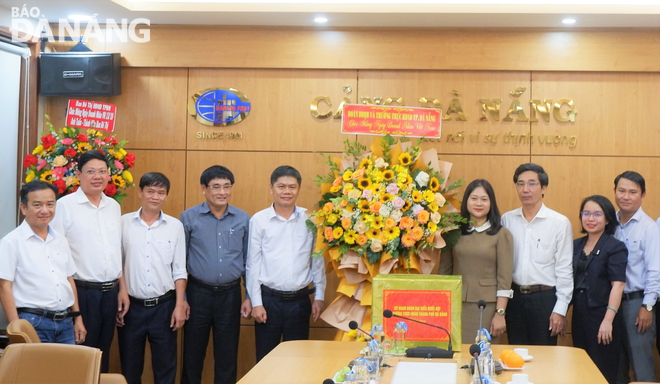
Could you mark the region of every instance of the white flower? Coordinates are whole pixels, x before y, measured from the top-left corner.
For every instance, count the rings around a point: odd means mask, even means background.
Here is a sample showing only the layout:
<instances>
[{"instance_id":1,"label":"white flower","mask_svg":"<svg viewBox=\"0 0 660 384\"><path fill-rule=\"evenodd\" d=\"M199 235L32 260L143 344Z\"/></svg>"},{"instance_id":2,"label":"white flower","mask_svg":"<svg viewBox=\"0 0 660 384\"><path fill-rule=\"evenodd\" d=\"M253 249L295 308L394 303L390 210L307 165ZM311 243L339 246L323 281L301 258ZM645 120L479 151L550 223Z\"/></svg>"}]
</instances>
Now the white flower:
<instances>
[{"instance_id":1,"label":"white flower","mask_svg":"<svg viewBox=\"0 0 660 384\"><path fill-rule=\"evenodd\" d=\"M441 214L440 213L436 211L437 212L432 212L430 216L431 221L435 223L436 224L438 224L441 218Z\"/></svg>"},{"instance_id":2,"label":"white flower","mask_svg":"<svg viewBox=\"0 0 660 384\"><path fill-rule=\"evenodd\" d=\"M362 192L358 189L352 189L348 194L349 199L353 199L355 200L359 198L361 196Z\"/></svg>"},{"instance_id":3,"label":"white flower","mask_svg":"<svg viewBox=\"0 0 660 384\"><path fill-rule=\"evenodd\" d=\"M68 162L68 160L62 155L55 157L53 161L53 165L56 167L61 167L67 164Z\"/></svg>"},{"instance_id":4,"label":"white flower","mask_svg":"<svg viewBox=\"0 0 660 384\"><path fill-rule=\"evenodd\" d=\"M446 200L443 195L439 193L435 193L434 198L435 203L440 207L442 207L446 201Z\"/></svg>"},{"instance_id":5,"label":"white flower","mask_svg":"<svg viewBox=\"0 0 660 384\"><path fill-rule=\"evenodd\" d=\"M380 209L379 212L380 215L385 218L389 217L391 210L389 207L384 204L383 204Z\"/></svg>"},{"instance_id":6,"label":"white flower","mask_svg":"<svg viewBox=\"0 0 660 384\"><path fill-rule=\"evenodd\" d=\"M390 219L391 218L397 222L399 222L401 219L402 215L402 211L398 210L395 210L391 211L390 215Z\"/></svg>"},{"instance_id":7,"label":"white flower","mask_svg":"<svg viewBox=\"0 0 660 384\"><path fill-rule=\"evenodd\" d=\"M420 171L422 172L419 172L415 179L416 183L422 188L426 187L428 184L430 177L426 172Z\"/></svg>"},{"instance_id":8,"label":"white flower","mask_svg":"<svg viewBox=\"0 0 660 384\"><path fill-rule=\"evenodd\" d=\"M389 163L385 162L383 158L380 157L376 159L374 166L374 168L383 168L388 167Z\"/></svg>"},{"instance_id":9,"label":"white flower","mask_svg":"<svg viewBox=\"0 0 660 384\"><path fill-rule=\"evenodd\" d=\"M369 228L367 224L362 221L357 221L355 225L354 224L354 229L357 233L362 234L366 233Z\"/></svg>"},{"instance_id":10,"label":"white flower","mask_svg":"<svg viewBox=\"0 0 660 384\"><path fill-rule=\"evenodd\" d=\"M370 248L372 252L379 252L383 250L382 243L379 239L374 238L374 239L371 240L371 244Z\"/></svg>"},{"instance_id":11,"label":"white flower","mask_svg":"<svg viewBox=\"0 0 660 384\"><path fill-rule=\"evenodd\" d=\"M342 219L347 218L351 218L353 214L352 212L346 209L343 209L341 215L341 217Z\"/></svg>"}]
</instances>

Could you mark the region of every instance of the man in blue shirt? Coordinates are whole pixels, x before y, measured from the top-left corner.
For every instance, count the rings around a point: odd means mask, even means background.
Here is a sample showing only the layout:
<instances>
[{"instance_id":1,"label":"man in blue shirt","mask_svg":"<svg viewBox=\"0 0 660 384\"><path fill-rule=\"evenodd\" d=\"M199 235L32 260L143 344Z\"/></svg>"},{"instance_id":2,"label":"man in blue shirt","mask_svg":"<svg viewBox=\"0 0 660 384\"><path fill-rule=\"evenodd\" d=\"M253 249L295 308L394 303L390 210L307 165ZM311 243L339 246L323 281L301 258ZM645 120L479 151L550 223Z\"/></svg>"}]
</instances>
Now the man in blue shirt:
<instances>
[{"instance_id":1,"label":"man in blue shirt","mask_svg":"<svg viewBox=\"0 0 660 384\"><path fill-rule=\"evenodd\" d=\"M205 170L200 177L201 190L207 201L183 212L180 219L184 226L186 237L188 284L186 290L187 301L190 307L190 316L184 327L183 369L182 384L201 384L202 371L211 329L213 327L214 371L214 384L235 384L237 375L237 358L239 341L240 317L249 318L252 309L249 298L242 301L240 282L245 273L249 227L249 214L229 204L235 177L226 167L215 165Z\"/></svg>"},{"instance_id":2,"label":"man in blue shirt","mask_svg":"<svg viewBox=\"0 0 660 384\"><path fill-rule=\"evenodd\" d=\"M656 334L655 315L654 307L660 291L660 231L655 223L641 208L642 201L645 195L645 180L638 172L626 171L615 178L615 198L618 208L617 217L620 224L617 229L614 237L625 243L628 249L628 263L626 271L626 281L619 314L624 322L623 337L625 352L622 356L617 383L629 383L628 371L631 364L636 381L647 382L655 382L655 369L653 355L654 338Z\"/></svg>"}]
</instances>

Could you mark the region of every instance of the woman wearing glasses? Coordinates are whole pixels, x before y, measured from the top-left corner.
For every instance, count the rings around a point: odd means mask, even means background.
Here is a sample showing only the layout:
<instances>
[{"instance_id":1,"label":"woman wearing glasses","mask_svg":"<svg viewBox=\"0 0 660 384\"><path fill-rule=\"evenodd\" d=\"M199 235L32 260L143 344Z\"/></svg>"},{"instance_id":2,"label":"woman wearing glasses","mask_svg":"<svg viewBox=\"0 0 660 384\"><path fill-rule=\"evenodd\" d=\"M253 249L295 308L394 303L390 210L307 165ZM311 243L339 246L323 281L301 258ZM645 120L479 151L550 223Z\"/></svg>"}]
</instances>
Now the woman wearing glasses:
<instances>
[{"instance_id":1,"label":"woman wearing glasses","mask_svg":"<svg viewBox=\"0 0 660 384\"><path fill-rule=\"evenodd\" d=\"M585 198L582 203L580 213L582 232L588 235L574 241L573 269L574 273L573 315L572 322L574 347L585 349L610 384L616 382L619 357L622 352L621 334L623 330L621 316L617 316L626 279L627 257L628 253L626 245L613 237L618 223L612 203L605 196L596 195Z\"/></svg>"},{"instance_id":2,"label":"woman wearing glasses","mask_svg":"<svg viewBox=\"0 0 660 384\"><path fill-rule=\"evenodd\" d=\"M497 204L493 188L487 180L478 179L471 182L466 188L461 206L461 215L469 221L461 226L462 236L453 248L445 247L442 252L439 270L439 274L448 275L462 275L462 330L463 340L470 340L478 334L480 313L478 305L479 300L487 301L487 305L483 313L483 327L489 330L493 338L491 342L498 343L500 334L506 331L505 314L507 304L512 292L511 288L513 268L513 240L510 232L501 225L501 217Z\"/></svg>"}]
</instances>

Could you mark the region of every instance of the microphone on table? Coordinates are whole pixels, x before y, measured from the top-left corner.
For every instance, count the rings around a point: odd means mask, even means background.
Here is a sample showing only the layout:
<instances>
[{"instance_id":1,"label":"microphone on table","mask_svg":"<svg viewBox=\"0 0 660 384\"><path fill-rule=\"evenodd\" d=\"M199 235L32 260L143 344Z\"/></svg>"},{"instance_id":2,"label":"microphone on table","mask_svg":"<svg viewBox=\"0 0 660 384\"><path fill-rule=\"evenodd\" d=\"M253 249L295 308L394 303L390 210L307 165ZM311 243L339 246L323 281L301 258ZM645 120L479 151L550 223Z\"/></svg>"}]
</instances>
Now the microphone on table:
<instances>
[{"instance_id":1,"label":"microphone on table","mask_svg":"<svg viewBox=\"0 0 660 384\"><path fill-rule=\"evenodd\" d=\"M486 300L479 300L477 304L480 311L480 318L479 325L479 329L482 329L482 322L483 312L485 308L487 305L485 301Z\"/></svg>"},{"instance_id":2,"label":"microphone on table","mask_svg":"<svg viewBox=\"0 0 660 384\"><path fill-rule=\"evenodd\" d=\"M325 379L322 384L335 384L335 383L333 379Z\"/></svg>"},{"instance_id":3,"label":"microphone on table","mask_svg":"<svg viewBox=\"0 0 660 384\"><path fill-rule=\"evenodd\" d=\"M477 370L479 377L479 381L483 384L483 380L479 363L478 362L478 357L481 352L481 350L480 346L476 344L472 344L469 349L469 352L471 356L473 356L474 360L474 364L477 368Z\"/></svg>"},{"instance_id":4,"label":"microphone on table","mask_svg":"<svg viewBox=\"0 0 660 384\"><path fill-rule=\"evenodd\" d=\"M358 327L358 323L355 321L350 321L348 325L351 330L356 330L356 329L362 332L365 336L371 338L369 339L373 339L369 333Z\"/></svg>"},{"instance_id":5,"label":"microphone on table","mask_svg":"<svg viewBox=\"0 0 660 384\"><path fill-rule=\"evenodd\" d=\"M394 314L391 310L387 309L383 311L383 317L388 318L395 317L425 325L443 330L447 335L449 339L448 344L448 349L445 350L434 347L421 347L411 348L406 351L407 357L430 357L449 358L453 358L454 352L452 349L451 336L448 330L440 326L413 319Z\"/></svg>"}]
</instances>

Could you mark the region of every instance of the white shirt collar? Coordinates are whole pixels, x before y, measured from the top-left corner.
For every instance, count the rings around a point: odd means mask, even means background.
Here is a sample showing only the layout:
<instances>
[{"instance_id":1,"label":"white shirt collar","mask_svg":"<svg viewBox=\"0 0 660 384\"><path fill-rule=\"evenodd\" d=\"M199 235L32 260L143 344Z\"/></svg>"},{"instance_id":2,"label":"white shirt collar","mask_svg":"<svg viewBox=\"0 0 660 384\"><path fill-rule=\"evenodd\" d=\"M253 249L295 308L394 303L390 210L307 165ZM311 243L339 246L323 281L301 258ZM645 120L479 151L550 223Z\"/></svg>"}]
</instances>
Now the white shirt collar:
<instances>
[{"instance_id":1,"label":"white shirt collar","mask_svg":"<svg viewBox=\"0 0 660 384\"><path fill-rule=\"evenodd\" d=\"M471 232L475 231L479 233L483 232L491 228L491 223L488 221L485 222L485 223L478 227L476 227L470 226L468 229L469 232Z\"/></svg>"},{"instance_id":2,"label":"white shirt collar","mask_svg":"<svg viewBox=\"0 0 660 384\"><path fill-rule=\"evenodd\" d=\"M141 223L147 227L151 227L141 218L141 215L142 207L135 212L133 213L135 214L134 219L139 221ZM163 214L162 209L159 216L159 219L150 226L160 226L163 222L167 222L167 221Z\"/></svg>"}]
</instances>

